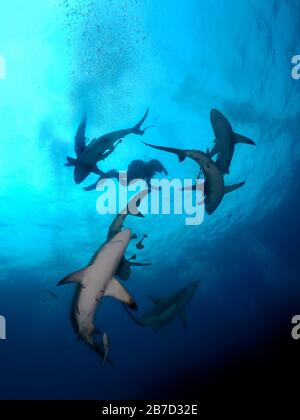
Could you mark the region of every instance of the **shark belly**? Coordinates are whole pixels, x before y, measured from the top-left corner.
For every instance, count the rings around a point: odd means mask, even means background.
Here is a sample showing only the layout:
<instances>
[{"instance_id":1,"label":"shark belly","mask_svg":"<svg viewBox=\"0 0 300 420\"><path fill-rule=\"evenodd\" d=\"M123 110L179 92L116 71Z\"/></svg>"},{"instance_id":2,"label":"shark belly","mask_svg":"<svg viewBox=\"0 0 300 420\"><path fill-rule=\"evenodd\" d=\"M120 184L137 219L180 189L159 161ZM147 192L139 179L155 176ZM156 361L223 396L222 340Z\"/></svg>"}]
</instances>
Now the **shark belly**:
<instances>
[{"instance_id":1,"label":"shark belly","mask_svg":"<svg viewBox=\"0 0 300 420\"><path fill-rule=\"evenodd\" d=\"M112 150L114 147L114 145L117 141L131 133L131 130L125 129L106 134L90 143L83 153L80 156L80 160L82 164L87 166L94 167L98 161L103 160L103 154L108 150Z\"/></svg>"},{"instance_id":2,"label":"shark belly","mask_svg":"<svg viewBox=\"0 0 300 420\"><path fill-rule=\"evenodd\" d=\"M80 156L78 163L85 166L93 168L100 159L107 148L105 139L100 138L93 141Z\"/></svg>"},{"instance_id":3,"label":"shark belly","mask_svg":"<svg viewBox=\"0 0 300 420\"><path fill-rule=\"evenodd\" d=\"M76 307L74 308L75 312L75 318L77 323L80 336L86 339L92 335L95 329L94 324L94 319L96 311L101 299L105 294L109 285L119 266L121 258L122 258L131 236L131 231L127 230L117 235L111 241L104 245L97 255L93 264L89 269L88 277L84 280L79 294Z\"/></svg>"},{"instance_id":4,"label":"shark belly","mask_svg":"<svg viewBox=\"0 0 300 420\"><path fill-rule=\"evenodd\" d=\"M87 152L83 152L83 154L77 159L76 164L74 170L74 180L76 184L79 184L85 180L93 170L95 166L96 162L92 162L87 159L85 159L85 153Z\"/></svg>"},{"instance_id":5,"label":"shark belly","mask_svg":"<svg viewBox=\"0 0 300 420\"><path fill-rule=\"evenodd\" d=\"M95 293L89 285L83 290L82 290L78 298L76 307L74 309L74 315L78 328L78 332L80 337L87 341L91 338L95 330L94 322L94 318L96 313L97 306L97 302L95 298Z\"/></svg>"},{"instance_id":6,"label":"shark belly","mask_svg":"<svg viewBox=\"0 0 300 420\"><path fill-rule=\"evenodd\" d=\"M161 315L161 317L163 321L163 325L165 325L173 320L178 314L178 309L176 304L175 303L173 304L167 308L166 309Z\"/></svg>"}]
</instances>

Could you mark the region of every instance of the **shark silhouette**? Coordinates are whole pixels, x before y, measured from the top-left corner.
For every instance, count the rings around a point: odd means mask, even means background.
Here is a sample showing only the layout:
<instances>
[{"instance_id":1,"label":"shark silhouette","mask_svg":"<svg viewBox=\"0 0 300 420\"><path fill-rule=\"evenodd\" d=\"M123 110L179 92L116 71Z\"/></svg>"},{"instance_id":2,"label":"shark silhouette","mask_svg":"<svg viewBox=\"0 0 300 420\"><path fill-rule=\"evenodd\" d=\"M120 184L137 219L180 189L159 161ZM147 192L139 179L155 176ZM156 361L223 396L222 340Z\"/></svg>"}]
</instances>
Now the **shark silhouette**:
<instances>
[{"instance_id":1,"label":"shark silhouette","mask_svg":"<svg viewBox=\"0 0 300 420\"><path fill-rule=\"evenodd\" d=\"M97 166L97 162L104 160L112 153L124 137L130 134L143 135L148 127L142 130L142 126L148 116L149 110L148 108L145 114L141 120L132 128L115 131L104 135L87 143L85 135L86 125L86 117L84 116L77 131L75 138L75 147L76 159L68 157L66 166L74 166L74 180L76 184L79 184L85 180L91 172L102 175Z\"/></svg>"},{"instance_id":2,"label":"shark silhouette","mask_svg":"<svg viewBox=\"0 0 300 420\"><path fill-rule=\"evenodd\" d=\"M178 291L166 298L159 298L152 296L148 296L154 305L151 310L147 312L139 319L131 314L125 306L124 307L132 320L137 324L143 327L147 326L154 328L155 332L159 331L162 327L171 322L174 318L179 317L184 328L188 327L187 326L186 306L194 296L199 286L200 281L194 281Z\"/></svg>"},{"instance_id":3,"label":"shark silhouette","mask_svg":"<svg viewBox=\"0 0 300 420\"><path fill-rule=\"evenodd\" d=\"M187 158L194 160L200 167L205 179L204 188L204 192L205 198L204 202L206 213L210 215L218 208L225 194L235 190L246 184L243 182L230 186L225 186L223 175L218 167L208 154L198 150L188 150L152 145L144 142L144 144L153 148L175 154L177 155L180 162L184 161Z\"/></svg>"},{"instance_id":4,"label":"shark silhouette","mask_svg":"<svg viewBox=\"0 0 300 420\"><path fill-rule=\"evenodd\" d=\"M137 203L142 200L142 198L148 194L148 189L140 192L136 196L132 198L125 211L120 212L114 219L109 228L108 232L107 241L113 237L121 231L124 226L125 220L128 215L131 215L142 218L145 217L139 212L136 214L132 214L130 211L130 203ZM129 280L131 273L131 267L142 267L151 266L153 263L142 263L136 262L136 255L131 256L128 260L124 255L116 272L116 276L123 281ZM135 238L136 235L132 235L131 239Z\"/></svg>"},{"instance_id":5,"label":"shark silhouette","mask_svg":"<svg viewBox=\"0 0 300 420\"><path fill-rule=\"evenodd\" d=\"M150 184L152 179L156 173L165 173L163 174L168 175L167 171L160 161L156 160L157 159L153 159L147 162L140 160L135 160L130 163L127 170L127 182L128 184L132 181L136 179L141 179L145 180L150 189ZM93 184L87 187L83 188L86 191L91 191L96 189L98 182L102 179L110 179L114 178L118 179L120 175L118 171L114 169L110 170L111 171L105 172L99 171L101 174L99 179Z\"/></svg>"},{"instance_id":6,"label":"shark silhouette","mask_svg":"<svg viewBox=\"0 0 300 420\"><path fill-rule=\"evenodd\" d=\"M130 230L126 229L116 235L99 248L86 268L75 272L66 277L58 283L58 286L75 282L78 286L75 293L71 314L72 325L76 329L79 339L81 339L89 346L103 357L105 357L105 350L102 343L97 341L95 338L97 331L94 325L94 320L97 308L102 298L106 296L113 297L125 304L133 310L137 310L137 306L134 300L126 290L114 276L130 240L132 234ZM108 358L108 363L113 364Z\"/></svg>"},{"instance_id":7,"label":"shark silhouette","mask_svg":"<svg viewBox=\"0 0 300 420\"><path fill-rule=\"evenodd\" d=\"M255 142L248 138L242 135L235 133L234 132L229 122L223 114L219 111L213 108L210 113L210 119L213 129L215 136L215 144L213 148L209 153L210 157L217 155L216 163L222 174L229 174L229 170L231 162L233 157L235 146L236 144L241 143L252 145L255 145Z\"/></svg>"}]
</instances>

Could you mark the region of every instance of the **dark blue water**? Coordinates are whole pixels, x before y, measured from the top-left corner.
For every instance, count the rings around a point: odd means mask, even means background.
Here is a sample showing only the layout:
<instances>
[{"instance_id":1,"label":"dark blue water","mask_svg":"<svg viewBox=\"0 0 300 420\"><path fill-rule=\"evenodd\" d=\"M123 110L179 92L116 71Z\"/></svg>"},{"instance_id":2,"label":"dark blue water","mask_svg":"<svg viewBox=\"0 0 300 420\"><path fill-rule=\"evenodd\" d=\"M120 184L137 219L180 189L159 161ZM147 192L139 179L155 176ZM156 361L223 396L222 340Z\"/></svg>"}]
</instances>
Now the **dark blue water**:
<instances>
[{"instance_id":1,"label":"dark blue water","mask_svg":"<svg viewBox=\"0 0 300 420\"><path fill-rule=\"evenodd\" d=\"M300 83L291 78L291 57L300 51L299 25L300 1L257 1L101 0L88 2L65 0L29 1L13 0L2 4L0 18L0 53L7 58L7 79L0 81L0 207L1 248L0 253L0 313L7 319L7 341L0 341L0 398L51 398L92 399L163 398L204 395L214 383L226 384L227 374L231 383L252 383L261 363L263 379L256 375L257 384L270 379L269 370L263 371L264 361L283 360L287 354L265 357L264 353L280 347L281 337L289 340L291 316L300 311L299 180L299 95ZM255 140L257 147L238 145L226 184L247 181L245 186L225 197L220 207L199 226L185 227L184 216L147 216L144 221L128 218L126 224L138 234L148 233L140 259L154 263L152 267L135 269L126 286L135 297L142 313L152 306L146 295L166 296L193 280L201 280L201 286L188 307L188 329L184 331L178 318L156 334L150 329L140 328L131 321L117 301L103 299L95 322L110 336L110 355L118 369L102 368L100 358L76 339L69 321L73 285L56 290L56 282L67 274L85 265L95 250L105 239L112 216L100 216L96 211L97 192L87 193L73 183L72 169L64 167L66 155L73 156L73 137L83 112L88 115L88 136L92 137L134 124L148 105L150 108L149 123L156 125L143 137L147 142L176 147L205 149L212 146L213 134L209 120L209 110L216 107L226 114L236 130ZM196 177L199 168L190 160L180 164L173 156L145 147L139 137L129 137L102 166L103 170L126 168L132 159L160 159L169 171L170 177ZM41 291L45 287L59 294L57 301ZM283 383L279 380L270 393L281 394ZM97 179L92 175L86 185Z\"/></svg>"}]
</instances>

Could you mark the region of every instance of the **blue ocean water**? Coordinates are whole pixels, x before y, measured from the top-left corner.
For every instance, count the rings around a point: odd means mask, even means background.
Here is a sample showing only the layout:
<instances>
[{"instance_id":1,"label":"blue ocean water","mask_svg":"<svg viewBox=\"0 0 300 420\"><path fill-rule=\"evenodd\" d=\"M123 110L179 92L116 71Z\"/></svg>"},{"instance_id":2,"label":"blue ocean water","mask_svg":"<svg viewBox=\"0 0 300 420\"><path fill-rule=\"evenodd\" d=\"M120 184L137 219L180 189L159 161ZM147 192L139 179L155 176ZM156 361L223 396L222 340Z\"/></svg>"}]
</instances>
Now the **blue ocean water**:
<instances>
[{"instance_id":1,"label":"blue ocean water","mask_svg":"<svg viewBox=\"0 0 300 420\"><path fill-rule=\"evenodd\" d=\"M291 57L300 51L299 24L300 14L299 1L177 0L31 0L2 2L0 18L0 54L6 57L6 80L0 80L0 207L1 246L0 257L0 313L7 319L7 341L0 341L0 398L108 399L169 398L205 390L217 375L244 359L251 358L276 336L279 321L289 330L290 314L296 313L299 293L299 129L299 83L291 78ZM119 303L109 299L100 304L96 322L110 337L110 355L118 368L101 367L101 359L75 337L69 321L73 286L56 289L57 280L86 264L95 250L105 239L112 216L100 216L96 211L97 192L86 193L73 180L72 170L64 166L66 156L73 156L74 133L84 111L88 117L88 136L92 138L113 130L132 126L150 106L148 122L156 127L147 131L143 140L160 145L205 150L213 144L213 134L209 119L210 108L221 109L237 131L255 140L257 147L238 145L226 183L247 182L244 187L226 196L217 211L199 226L184 226L184 216L147 216L144 221L129 217L125 223L140 236L145 232L149 236L139 257L154 264L151 268L136 268L126 286L135 297L142 313L152 306L146 295L166 296L192 281L201 280L201 286L188 307L188 329L184 331L178 319L156 334L150 329L140 328L129 319ZM175 157L146 147L138 136L126 139L102 165L103 170L126 169L132 159L159 159L167 167L170 177L195 178L199 169L191 160L179 164ZM41 292L43 288L52 289L59 297L58 301Z\"/></svg>"}]
</instances>

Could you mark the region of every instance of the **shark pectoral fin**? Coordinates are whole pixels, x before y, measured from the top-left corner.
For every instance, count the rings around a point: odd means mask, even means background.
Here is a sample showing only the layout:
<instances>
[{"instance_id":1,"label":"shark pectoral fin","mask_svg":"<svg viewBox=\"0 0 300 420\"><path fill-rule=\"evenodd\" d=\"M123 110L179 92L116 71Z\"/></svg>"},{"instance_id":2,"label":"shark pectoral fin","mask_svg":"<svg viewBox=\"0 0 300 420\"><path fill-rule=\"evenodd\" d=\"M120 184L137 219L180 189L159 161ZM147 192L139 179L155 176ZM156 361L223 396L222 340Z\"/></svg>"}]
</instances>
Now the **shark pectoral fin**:
<instances>
[{"instance_id":1,"label":"shark pectoral fin","mask_svg":"<svg viewBox=\"0 0 300 420\"><path fill-rule=\"evenodd\" d=\"M242 143L252 145L256 145L256 143L252 140L245 136L241 135L237 133L234 133L234 140L235 144L240 143Z\"/></svg>"},{"instance_id":2,"label":"shark pectoral fin","mask_svg":"<svg viewBox=\"0 0 300 420\"><path fill-rule=\"evenodd\" d=\"M87 269L84 269L77 271L69 275L64 278L59 282L58 282L57 286L59 286L71 283L78 283L82 284L83 281L86 274Z\"/></svg>"},{"instance_id":3,"label":"shark pectoral fin","mask_svg":"<svg viewBox=\"0 0 300 420\"><path fill-rule=\"evenodd\" d=\"M224 194L230 193L231 192L243 186L244 184L245 186L245 182L240 182L242 183L235 184L231 186L225 186L224 189Z\"/></svg>"},{"instance_id":4,"label":"shark pectoral fin","mask_svg":"<svg viewBox=\"0 0 300 420\"><path fill-rule=\"evenodd\" d=\"M137 310L137 306L134 300L128 292L120 283L116 278L112 278L112 279L109 283L107 288L104 294L104 296L109 296L114 298L129 306L132 310Z\"/></svg>"},{"instance_id":5,"label":"shark pectoral fin","mask_svg":"<svg viewBox=\"0 0 300 420\"><path fill-rule=\"evenodd\" d=\"M152 148L164 151L175 154L178 156L179 162L181 162L185 160L187 156L185 151L183 150L169 147L157 146L144 142L143 143L147 146L152 147Z\"/></svg>"},{"instance_id":6,"label":"shark pectoral fin","mask_svg":"<svg viewBox=\"0 0 300 420\"><path fill-rule=\"evenodd\" d=\"M185 310L181 310L179 313L179 316L184 329L188 328L187 327L187 315Z\"/></svg>"},{"instance_id":7,"label":"shark pectoral fin","mask_svg":"<svg viewBox=\"0 0 300 420\"><path fill-rule=\"evenodd\" d=\"M92 170L91 172L97 175L103 176L104 174L104 172L100 170L97 166L98 165L95 165Z\"/></svg>"},{"instance_id":8,"label":"shark pectoral fin","mask_svg":"<svg viewBox=\"0 0 300 420\"><path fill-rule=\"evenodd\" d=\"M67 163L64 165L68 167L76 166L76 161L78 160L70 157L67 157Z\"/></svg>"}]
</instances>

